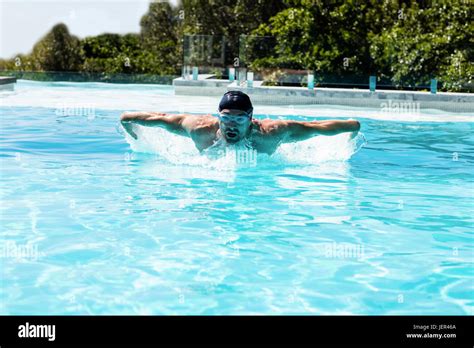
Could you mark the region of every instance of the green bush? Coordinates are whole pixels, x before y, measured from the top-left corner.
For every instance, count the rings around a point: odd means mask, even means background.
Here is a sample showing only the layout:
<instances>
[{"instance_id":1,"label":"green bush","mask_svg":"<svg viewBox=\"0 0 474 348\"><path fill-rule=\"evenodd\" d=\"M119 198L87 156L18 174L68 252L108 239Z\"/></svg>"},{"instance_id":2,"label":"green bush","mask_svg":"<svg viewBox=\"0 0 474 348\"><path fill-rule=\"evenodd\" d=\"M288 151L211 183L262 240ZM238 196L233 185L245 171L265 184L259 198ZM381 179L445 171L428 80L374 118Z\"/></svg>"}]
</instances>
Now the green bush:
<instances>
[{"instance_id":1,"label":"green bush","mask_svg":"<svg viewBox=\"0 0 474 348\"><path fill-rule=\"evenodd\" d=\"M182 0L177 8L167 3L152 2L140 22L140 34L105 34L79 39L71 35L64 24L57 24L33 48L31 54L19 56L9 60L0 60L0 69L6 71L75 72L108 81L114 76L128 76L131 82L134 76L171 76L180 74L183 60L183 35L213 35L226 37L224 66L234 65L236 56L240 58L239 64L270 79L268 83L275 84L291 75L291 69L314 71L318 83L367 83L368 75L377 75L380 81L394 86L427 88L430 78L438 78L440 89L450 91L473 91L473 64L472 5L466 0L439 1L351 0L326 1L312 0L237 0ZM218 59L215 65L211 57L196 54L192 64L208 67L220 77L223 71ZM219 53L221 40L209 41L210 51ZM40 78L48 78L49 74L42 74Z\"/></svg>"}]
</instances>

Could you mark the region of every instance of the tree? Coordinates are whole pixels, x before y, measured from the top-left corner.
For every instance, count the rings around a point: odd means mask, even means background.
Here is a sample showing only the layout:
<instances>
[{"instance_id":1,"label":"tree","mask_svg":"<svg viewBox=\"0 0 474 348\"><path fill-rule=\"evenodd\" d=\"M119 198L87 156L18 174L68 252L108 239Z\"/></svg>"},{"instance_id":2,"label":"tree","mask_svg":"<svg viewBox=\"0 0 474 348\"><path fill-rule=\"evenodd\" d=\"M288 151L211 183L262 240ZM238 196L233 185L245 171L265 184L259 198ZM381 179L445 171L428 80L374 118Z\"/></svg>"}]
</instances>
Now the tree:
<instances>
[{"instance_id":1,"label":"tree","mask_svg":"<svg viewBox=\"0 0 474 348\"><path fill-rule=\"evenodd\" d=\"M457 90L471 86L474 73L472 62L474 60L472 48L474 44L472 34L472 7L466 1L455 0L428 5L416 2L402 6L402 14L393 26L373 37L371 49L382 74L390 77L395 84L406 85L429 84L430 78L438 77L444 89Z\"/></svg>"},{"instance_id":2,"label":"tree","mask_svg":"<svg viewBox=\"0 0 474 348\"><path fill-rule=\"evenodd\" d=\"M84 38L82 45L85 58L83 70L88 72L105 73L138 73L142 72L141 66L137 62L136 56L141 54L141 44L139 35L135 34L120 35L116 34L102 34L97 36Z\"/></svg>"},{"instance_id":3,"label":"tree","mask_svg":"<svg viewBox=\"0 0 474 348\"><path fill-rule=\"evenodd\" d=\"M180 43L181 35L181 23L183 19L182 13L179 13L179 9L171 7L169 3L156 3L152 2L147 13L141 19L140 23L141 29L140 34L143 52L140 57L140 61L144 64L147 64L147 68L148 72L169 74L175 74L179 73L179 67L182 57L182 52Z\"/></svg>"},{"instance_id":4,"label":"tree","mask_svg":"<svg viewBox=\"0 0 474 348\"><path fill-rule=\"evenodd\" d=\"M393 23L396 17L397 4L391 1L381 2L375 0L361 1L328 2L308 0L289 0L286 2L289 7L270 19L268 23L261 24L259 28L254 31L255 35L275 37L276 46L267 59L261 59L255 62L255 66L277 66L289 68L315 70L322 77L328 75L339 77L343 77L349 74L356 75L369 75L378 70L370 54L370 41L371 37Z\"/></svg>"},{"instance_id":5,"label":"tree","mask_svg":"<svg viewBox=\"0 0 474 348\"><path fill-rule=\"evenodd\" d=\"M213 73L222 70L222 47L220 38L225 37L225 66L233 64L238 56L240 67L246 66L255 71L267 69L272 75L285 74L287 69L314 70L318 82L349 83L367 83L368 75L377 75L383 82L400 86L426 86L431 78L438 78L442 89L451 91L472 90L474 70L473 60L472 5L466 0L435 1L393 0L342 0L334 1L312 0L183 0L175 7L165 2L151 2L148 11L140 21L140 34L104 34L80 40L70 34L64 24L55 25L50 32L35 45L32 54L19 56L9 60L0 60L0 70L79 71L97 73L109 79L111 73L178 75L183 61L183 36L210 35L214 37L193 38L185 56L193 57L186 64L209 68Z\"/></svg>"},{"instance_id":6,"label":"tree","mask_svg":"<svg viewBox=\"0 0 474 348\"><path fill-rule=\"evenodd\" d=\"M40 40L34 47L31 56L37 70L52 71L76 71L80 70L83 59L80 42L78 38L69 34L68 27L64 24L61 23L54 26L51 31Z\"/></svg>"},{"instance_id":7,"label":"tree","mask_svg":"<svg viewBox=\"0 0 474 348\"><path fill-rule=\"evenodd\" d=\"M226 64L232 64L234 60L239 54L239 41L241 35L249 34L261 24L266 22L273 16L277 14L287 6L280 0L222 0L218 1L214 0L182 0L181 8L184 14L183 35L206 35L225 36L226 40Z\"/></svg>"}]
</instances>

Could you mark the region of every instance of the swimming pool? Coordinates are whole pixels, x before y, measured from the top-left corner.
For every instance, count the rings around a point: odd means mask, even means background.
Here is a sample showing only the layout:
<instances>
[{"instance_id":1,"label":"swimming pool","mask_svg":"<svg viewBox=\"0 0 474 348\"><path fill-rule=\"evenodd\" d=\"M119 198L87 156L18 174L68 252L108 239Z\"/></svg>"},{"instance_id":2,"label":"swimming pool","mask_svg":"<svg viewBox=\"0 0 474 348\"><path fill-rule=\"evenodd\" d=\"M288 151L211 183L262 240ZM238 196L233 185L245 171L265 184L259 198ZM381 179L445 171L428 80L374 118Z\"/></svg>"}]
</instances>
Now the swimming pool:
<instances>
[{"instance_id":1,"label":"swimming pool","mask_svg":"<svg viewBox=\"0 0 474 348\"><path fill-rule=\"evenodd\" d=\"M474 141L472 115L451 115L433 111L418 116L423 122L389 121L379 111L318 106L290 107L255 106L256 117L288 117L294 119L357 117L368 142L360 150L343 135L332 138L322 136L296 146L287 146L271 158L260 156L254 161L238 164L229 157L214 159L197 155L187 139L163 134L158 129L142 130L142 141L128 144L118 124L118 116L126 110L215 112L218 98L174 97L171 86L142 86L64 83L19 82L15 92L1 93L1 288L0 314L410 314L473 314L473 197Z\"/></svg>"}]
</instances>

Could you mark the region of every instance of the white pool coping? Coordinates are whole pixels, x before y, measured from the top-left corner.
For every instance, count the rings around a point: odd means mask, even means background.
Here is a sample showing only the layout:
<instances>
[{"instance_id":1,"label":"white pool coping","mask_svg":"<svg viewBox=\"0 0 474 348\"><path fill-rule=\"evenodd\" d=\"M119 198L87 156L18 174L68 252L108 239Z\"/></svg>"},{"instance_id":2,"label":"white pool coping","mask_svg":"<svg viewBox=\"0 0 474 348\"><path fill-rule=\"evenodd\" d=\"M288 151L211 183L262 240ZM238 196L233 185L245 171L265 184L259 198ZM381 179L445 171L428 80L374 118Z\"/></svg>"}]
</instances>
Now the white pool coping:
<instances>
[{"instance_id":1,"label":"white pool coping","mask_svg":"<svg viewBox=\"0 0 474 348\"><path fill-rule=\"evenodd\" d=\"M159 112L205 114L216 114L218 105L223 93L209 96L189 95L176 95L173 87L169 85L94 83L56 82L45 82L18 80L14 91L0 91L0 107L27 107L60 109L69 108L89 111L94 108L96 115L100 115L100 110L117 110L117 119L123 111L155 111ZM254 104L254 114L256 118L302 116L321 119L336 118L372 119L399 122L474 122L474 111L468 112L452 112L433 109L408 110L401 108L396 109L388 107L384 108L379 104L373 107L367 106L356 107L346 105L322 104L261 103L255 102L253 94L250 98Z\"/></svg>"}]
</instances>

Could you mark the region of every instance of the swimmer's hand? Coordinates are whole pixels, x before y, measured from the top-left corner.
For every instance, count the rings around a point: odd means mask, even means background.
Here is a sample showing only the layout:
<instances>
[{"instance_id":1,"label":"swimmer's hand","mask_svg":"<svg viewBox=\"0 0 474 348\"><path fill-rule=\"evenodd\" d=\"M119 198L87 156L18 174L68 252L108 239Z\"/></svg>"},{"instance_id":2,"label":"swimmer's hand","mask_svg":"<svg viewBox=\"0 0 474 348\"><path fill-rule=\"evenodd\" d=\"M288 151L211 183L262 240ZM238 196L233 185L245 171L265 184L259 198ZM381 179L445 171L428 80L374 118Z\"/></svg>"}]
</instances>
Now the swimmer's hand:
<instances>
[{"instance_id":1,"label":"swimmer's hand","mask_svg":"<svg viewBox=\"0 0 474 348\"><path fill-rule=\"evenodd\" d=\"M350 118L349 121L353 121L357 122L358 126L359 127L355 130L351 132L350 136L350 140L352 140L358 136L360 127L360 123L359 122L352 118Z\"/></svg>"},{"instance_id":2,"label":"swimmer's hand","mask_svg":"<svg viewBox=\"0 0 474 348\"><path fill-rule=\"evenodd\" d=\"M138 138L137 134L134 132L133 127L133 123L129 121L126 121L122 120L121 122L122 126L125 130L133 139L137 140Z\"/></svg>"},{"instance_id":3,"label":"swimmer's hand","mask_svg":"<svg viewBox=\"0 0 474 348\"><path fill-rule=\"evenodd\" d=\"M351 133L350 136L349 140L353 140L354 139L358 136L359 132L360 131L355 131Z\"/></svg>"}]
</instances>

